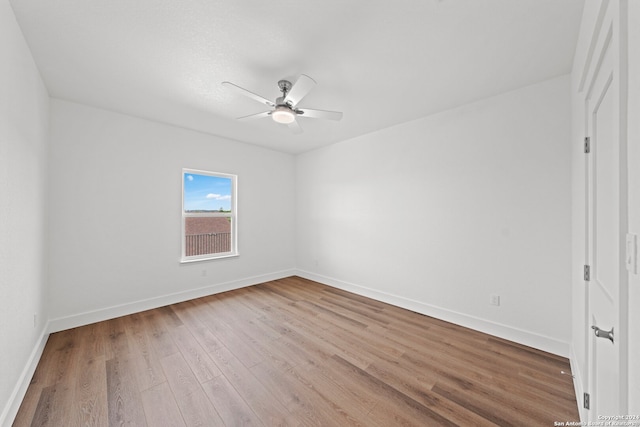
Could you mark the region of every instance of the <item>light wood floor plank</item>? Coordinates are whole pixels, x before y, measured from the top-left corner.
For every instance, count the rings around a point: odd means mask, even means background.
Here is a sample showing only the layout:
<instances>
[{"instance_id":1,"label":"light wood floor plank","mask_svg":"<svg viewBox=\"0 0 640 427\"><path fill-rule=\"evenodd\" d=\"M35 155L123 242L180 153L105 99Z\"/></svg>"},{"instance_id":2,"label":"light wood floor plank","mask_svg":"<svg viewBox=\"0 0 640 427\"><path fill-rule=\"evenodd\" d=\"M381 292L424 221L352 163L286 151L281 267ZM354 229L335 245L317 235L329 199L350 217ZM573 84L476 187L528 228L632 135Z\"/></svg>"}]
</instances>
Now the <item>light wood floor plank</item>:
<instances>
[{"instance_id":1,"label":"light wood floor plank","mask_svg":"<svg viewBox=\"0 0 640 427\"><path fill-rule=\"evenodd\" d=\"M129 353L131 362L135 365L134 371L137 381L140 390L144 390L165 381L165 377L159 362L160 356L155 352L147 335L142 318L141 314L134 314L127 317L129 321L125 324L126 335L130 351Z\"/></svg>"},{"instance_id":2,"label":"light wood floor plank","mask_svg":"<svg viewBox=\"0 0 640 427\"><path fill-rule=\"evenodd\" d=\"M105 359L109 360L129 353L129 344L124 326L126 318L114 318L116 319L111 319L104 322L107 336L103 337L105 353ZM64 333L64 331L58 333Z\"/></svg>"},{"instance_id":3,"label":"light wood floor plank","mask_svg":"<svg viewBox=\"0 0 640 427\"><path fill-rule=\"evenodd\" d=\"M222 375L208 382L202 384L203 389L218 412L226 427L255 426L265 426L259 418L247 404L242 397L227 379Z\"/></svg>"},{"instance_id":4,"label":"light wood floor plank","mask_svg":"<svg viewBox=\"0 0 640 427\"><path fill-rule=\"evenodd\" d=\"M170 334L163 315L156 310L150 310L143 313L142 318L146 328L148 337L154 350L161 358L175 353L179 351Z\"/></svg>"},{"instance_id":5,"label":"light wood floor plank","mask_svg":"<svg viewBox=\"0 0 640 427\"><path fill-rule=\"evenodd\" d=\"M165 372L167 379L175 400L181 412L183 420L187 426L203 426L201 427L223 425L222 420L209 400L197 379L180 352L161 359L161 363Z\"/></svg>"},{"instance_id":6,"label":"light wood floor plank","mask_svg":"<svg viewBox=\"0 0 640 427\"><path fill-rule=\"evenodd\" d=\"M262 421L265 425L274 426L279 426L296 425L296 422L292 422L288 413L281 403L273 398L261 382L226 348L222 347L211 354L214 360L226 378L234 387L253 411Z\"/></svg>"},{"instance_id":7,"label":"light wood floor plank","mask_svg":"<svg viewBox=\"0 0 640 427\"><path fill-rule=\"evenodd\" d=\"M342 406L324 398L322 394L317 393L313 385L292 374L291 370L283 372L274 367L263 364L252 366L251 371L261 382L272 396L283 404L286 409L304 425L315 426L325 426L358 425L357 417L344 410Z\"/></svg>"},{"instance_id":8,"label":"light wood floor plank","mask_svg":"<svg viewBox=\"0 0 640 427\"><path fill-rule=\"evenodd\" d=\"M388 425L431 425L456 426L456 424L448 420L417 401L409 396L399 391L393 387L338 356L332 357L338 364L342 366L347 378L351 381L359 384L370 393L379 397L376 405L371 412L375 414L374 419L383 420L383 424Z\"/></svg>"},{"instance_id":9,"label":"light wood floor plank","mask_svg":"<svg viewBox=\"0 0 640 427\"><path fill-rule=\"evenodd\" d=\"M107 384L107 374L104 368L105 364L104 355L87 359L82 358L86 363L77 364L76 368L80 373L76 375L77 381L72 388L71 393L74 409L72 413L74 421L71 424L89 426L105 425L108 423L107 410L108 405Z\"/></svg>"},{"instance_id":10,"label":"light wood floor plank","mask_svg":"<svg viewBox=\"0 0 640 427\"><path fill-rule=\"evenodd\" d=\"M208 354L200 345L191 332L187 325L171 329L171 333L179 349L179 351L200 383L208 381L220 375L220 371Z\"/></svg>"},{"instance_id":11,"label":"light wood floor plank","mask_svg":"<svg viewBox=\"0 0 640 427\"><path fill-rule=\"evenodd\" d=\"M185 424L173 394L167 382L164 382L141 392L141 397L142 403L146 417L147 425L155 427L180 427L185 426Z\"/></svg>"},{"instance_id":12,"label":"light wood floor plank","mask_svg":"<svg viewBox=\"0 0 640 427\"><path fill-rule=\"evenodd\" d=\"M65 425L70 407L67 401L67 396L70 390L64 384L60 383L43 388L31 423L26 425L47 427L49 426L54 427L60 425Z\"/></svg>"},{"instance_id":13,"label":"light wood floor plank","mask_svg":"<svg viewBox=\"0 0 640 427\"><path fill-rule=\"evenodd\" d=\"M108 426L139 425L143 426L146 425L146 419L140 403L141 399L136 378L135 368L131 362L128 353L120 357L111 359L106 362L108 421Z\"/></svg>"},{"instance_id":14,"label":"light wood floor plank","mask_svg":"<svg viewBox=\"0 0 640 427\"><path fill-rule=\"evenodd\" d=\"M206 316L200 312L201 308L207 308L206 304L201 300L196 299L192 301L187 301L175 306L178 316L184 323L180 326L173 326L168 329L177 329L185 325L192 333L195 338L205 351L210 352L223 345L221 341L215 336L205 323Z\"/></svg>"},{"instance_id":15,"label":"light wood floor plank","mask_svg":"<svg viewBox=\"0 0 640 427\"><path fill-rule=\"evenodd\" d=\"M329 358L323 365L309 365L305 367L295 368L299 370L303 368L312 371L312 375L316 375L321 377L320 384L325 384L329 391L327 392L339 393L347 396L345 402L352 402L352 406L348 406L364 414L368 414L376 405L380 397L371 392L362 384L357 382L344 380L350 375L343 364L336 362L334 358Z\"/></svg>"},{"instance_id":16,"label":"light wood floor plank","mask_svg":"<svg viewBox=\"0 0 640 427\"><path fill-rule=\"evenodd\" d=\"M313 389L334 408L334 410L340 413L344 413L349 422L355 425L364 423L367 419L367 415L375 405L375 400L363 400L360 395L352 392L343 386L342 382L336 382L327 377L317 365L308 365L306 366L300 366L290 369L295 378L306 386Z\"/></svg>"}]
</instances>

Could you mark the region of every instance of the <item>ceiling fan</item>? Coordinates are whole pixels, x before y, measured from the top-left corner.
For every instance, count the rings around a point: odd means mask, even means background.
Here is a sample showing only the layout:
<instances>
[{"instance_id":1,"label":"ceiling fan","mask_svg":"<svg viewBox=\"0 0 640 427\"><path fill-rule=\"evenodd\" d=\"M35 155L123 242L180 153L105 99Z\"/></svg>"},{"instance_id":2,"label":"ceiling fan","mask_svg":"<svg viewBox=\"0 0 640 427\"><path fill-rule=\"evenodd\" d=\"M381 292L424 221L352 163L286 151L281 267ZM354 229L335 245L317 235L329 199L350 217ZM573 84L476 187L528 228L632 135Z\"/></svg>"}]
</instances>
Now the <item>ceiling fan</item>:
<instances>
[{"instance_id":1,"label":"ceiling fan","mask_svg":"<svg viewBox=\"0 0 640 427\"><path fill-rule=\"evenodd\" d=\"M302 74L293 85L287 80L281 80L277 83L282 95L273 102L263 97L234 84L228 81L222 82L224 86L268 106L273 108L271 110L237 118L238 120L255 119L271 116L274 121L278 123L285 124L295 133L301 133L302 129L296 119L298 117L318 118L332 120L341 120L344 113L340 112L303 108L298 108L297 105L313 88L317 83L307 75Z\"/></svg>"}]
</instances>

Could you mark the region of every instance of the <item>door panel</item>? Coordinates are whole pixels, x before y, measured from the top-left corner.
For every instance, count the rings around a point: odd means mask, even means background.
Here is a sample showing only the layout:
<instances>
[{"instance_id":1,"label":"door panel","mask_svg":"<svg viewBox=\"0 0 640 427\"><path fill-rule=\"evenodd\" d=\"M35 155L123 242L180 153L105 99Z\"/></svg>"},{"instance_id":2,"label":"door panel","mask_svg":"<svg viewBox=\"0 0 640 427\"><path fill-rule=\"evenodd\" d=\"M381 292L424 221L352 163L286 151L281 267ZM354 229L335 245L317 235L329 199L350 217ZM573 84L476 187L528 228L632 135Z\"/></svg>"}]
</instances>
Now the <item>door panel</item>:
<instances>
[{"instance_id":1,"label":"door panel","mask_svg":"<svg viewBox=\"0 0 640 427\"><path fill-rule=\"evenodd\" d=\"M610 302L614 300L619 279L619 261L617 232L619 215L618 206L618 186L616 158L618 154L614 143L613 120L613 96L610 83L603 88L602 100L595 108L592 115L593 132L592 143L592 151L595 187L593 191L594 207L593 271L594 283ZM610 60L602 65L610 66Z\"/></svg>"}]
</instances>

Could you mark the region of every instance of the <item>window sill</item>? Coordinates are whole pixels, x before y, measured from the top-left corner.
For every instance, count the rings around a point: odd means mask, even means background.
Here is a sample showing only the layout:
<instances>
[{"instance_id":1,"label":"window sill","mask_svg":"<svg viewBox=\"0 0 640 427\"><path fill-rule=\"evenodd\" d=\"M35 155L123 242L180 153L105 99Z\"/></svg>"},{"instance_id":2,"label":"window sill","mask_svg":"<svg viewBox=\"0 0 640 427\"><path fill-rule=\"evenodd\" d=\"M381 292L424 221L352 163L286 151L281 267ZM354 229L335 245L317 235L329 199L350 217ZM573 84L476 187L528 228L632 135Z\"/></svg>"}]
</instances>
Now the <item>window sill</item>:
<instances>
[{"instance_id":1,"label":"window sill","mask_svg":"<svg viewBox=\"0 0 640 427\"><path fill-rule=\"evenodd\" d=\"M184 258L180 260L180 264L186 264L203 261L209 261L222 259L238 257L240 253L234 252L236 253L227 253L222 255L210 256L198 258L190 258L184 259Z\"/></svg>"}]
</instances>

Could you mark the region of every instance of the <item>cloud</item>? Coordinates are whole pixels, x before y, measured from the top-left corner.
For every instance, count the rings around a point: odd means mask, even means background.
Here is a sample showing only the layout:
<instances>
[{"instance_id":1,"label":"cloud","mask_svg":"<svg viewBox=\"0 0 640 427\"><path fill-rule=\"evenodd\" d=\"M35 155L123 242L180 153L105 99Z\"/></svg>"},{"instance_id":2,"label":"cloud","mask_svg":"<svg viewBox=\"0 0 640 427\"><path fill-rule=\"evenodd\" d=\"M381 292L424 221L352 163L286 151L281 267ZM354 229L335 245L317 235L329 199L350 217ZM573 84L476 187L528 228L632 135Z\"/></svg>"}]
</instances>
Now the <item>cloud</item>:
<instances>
[{"instance_id":1,"label":"cloud","mask_svg":"<svg viewBox=\"0 0 640 427\"><path fill-rule=\"evenodd\" d=\"M193 181L193 179L194 179L192 175L187 175L188 182L189 181Z\"/></svg>"},{"instance_id":2,"label":"cloud","mask_svg":"<svg viewBox=\"0 0 640 427\"><path fill-rule=\"evenodd\" d=\"M206 197L207 199L220 200L230 200L232 196L228 195L223 195L211 193L208 193Z\"/></svg>"}]
</instances>

